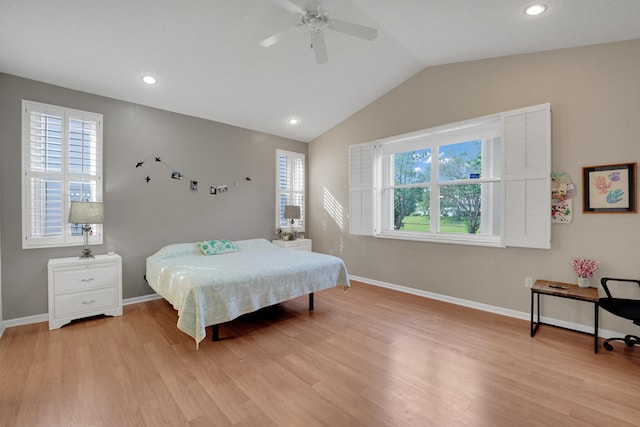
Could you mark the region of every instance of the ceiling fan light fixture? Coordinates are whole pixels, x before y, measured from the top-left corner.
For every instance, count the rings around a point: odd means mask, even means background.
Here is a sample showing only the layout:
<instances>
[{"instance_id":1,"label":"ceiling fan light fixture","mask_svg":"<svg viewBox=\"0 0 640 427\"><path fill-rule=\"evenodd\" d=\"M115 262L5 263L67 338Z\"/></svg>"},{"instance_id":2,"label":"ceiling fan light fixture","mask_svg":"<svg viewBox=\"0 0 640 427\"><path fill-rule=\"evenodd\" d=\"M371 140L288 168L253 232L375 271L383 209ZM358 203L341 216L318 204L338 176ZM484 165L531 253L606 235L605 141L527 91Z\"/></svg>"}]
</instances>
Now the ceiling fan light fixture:
<instances>
[{"instance_id":1,"label":"ceiling fan light fixture","mask_svg":"<svg viewBox=\"0 0 640 427\"><path fill-rule=\"evenodd\" d=\"M378 33L377 29L354 23L330 18L327 12L323 11L318 1L316 0L310 4L305 8L295 3L291 0L273 0L281 7L297 15L300 23L274 34L259 42L260 46L265 47L269 47L279 42L286 34L295 29L305 29L311 34L311 45L317 64L325 64L328 60L328 55L325 41L323 31L329 29L341 33L371 41L377 38Z\"/></svg>"},{"instance_id":2,"label":"ceiling fan light fixture","mask_svg":"<svg viewBox=\"0 0 640 427\"><path fill-rule=\"evenodd\" d=\"M547 8L546 5L542 4L534 4L529 6L525 9L524 13L529 16L536 16L541 14L545 12Z\"/></svg>"}]
</instances>

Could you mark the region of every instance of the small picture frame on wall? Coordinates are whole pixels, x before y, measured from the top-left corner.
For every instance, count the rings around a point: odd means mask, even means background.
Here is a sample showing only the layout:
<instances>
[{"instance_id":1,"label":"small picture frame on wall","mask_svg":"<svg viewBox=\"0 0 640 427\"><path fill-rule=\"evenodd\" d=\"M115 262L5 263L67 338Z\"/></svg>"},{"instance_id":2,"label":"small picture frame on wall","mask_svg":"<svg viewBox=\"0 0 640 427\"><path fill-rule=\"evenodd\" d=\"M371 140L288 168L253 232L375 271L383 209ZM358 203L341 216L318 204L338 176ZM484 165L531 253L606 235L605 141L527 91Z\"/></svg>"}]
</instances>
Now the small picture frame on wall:
<instances>
[{"instance_id":1,"label":"small picture frame on wall","mask_svg":"<svg viewBox=\"0 0 640 427\"><path fill-rule=\"evenodd\" d=\"M583 213L637 213L637 196L636 185L637 163L626 163L597 166L583 167Z\"/></svg>"}]
</instances>

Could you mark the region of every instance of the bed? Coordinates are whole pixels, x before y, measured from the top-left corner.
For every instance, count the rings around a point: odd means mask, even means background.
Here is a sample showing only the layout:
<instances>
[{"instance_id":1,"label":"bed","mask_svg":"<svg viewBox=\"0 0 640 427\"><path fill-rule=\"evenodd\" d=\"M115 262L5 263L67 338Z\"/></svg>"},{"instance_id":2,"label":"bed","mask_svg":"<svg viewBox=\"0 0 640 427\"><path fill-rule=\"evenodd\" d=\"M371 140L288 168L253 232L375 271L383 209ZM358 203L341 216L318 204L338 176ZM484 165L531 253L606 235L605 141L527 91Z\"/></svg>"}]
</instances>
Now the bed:
<instances>
[{"instance_id":1,"label":"bed","mask_svg":"<svg viewBox=\"0 0 640 427\"><path fill-rule=\"evenodd\" d=\"M152 289L169 302L178 312L177 328L193 337L197 347L206 336L206 326L214 325L213 339L217 339L218 325L254 311L304 295L309 295L310 309L313 309L313 293L337 286L344 286L345 290L350 286L345 265L340 258L323 254L282 248L264 239L253 239L231 242L232 249L224 253L205 255L200 243L173 244L165 246L146 260L146 279Z\"/></svg>"}]
</instances>

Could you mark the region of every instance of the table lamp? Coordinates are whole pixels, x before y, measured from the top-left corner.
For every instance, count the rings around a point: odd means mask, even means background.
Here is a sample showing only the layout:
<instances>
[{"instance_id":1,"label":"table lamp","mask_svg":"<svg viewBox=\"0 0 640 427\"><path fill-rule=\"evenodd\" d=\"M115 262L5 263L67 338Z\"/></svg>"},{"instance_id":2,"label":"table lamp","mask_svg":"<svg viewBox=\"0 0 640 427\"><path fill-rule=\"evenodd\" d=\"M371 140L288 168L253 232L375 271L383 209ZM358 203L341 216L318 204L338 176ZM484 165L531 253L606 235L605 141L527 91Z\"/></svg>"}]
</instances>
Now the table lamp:
<instances>
[{"instance_id":1,"label":"table lamp","mask_svg":"<svg viewBox=\"0 0 640 427\"><path fill-rule=\"evenodd\" d=\"M78 224L83 224L82 228L84 237L84 246L83 251L79 258L81 259L90 258L95 258L89 247L88 240L88 236L91 231L91 224L102 224L104 216L103 206L103 202L71 202L69 219L69 223Z\"/></svg>"},{"instance_id":2,"label":"table lamp","mask_svg":"<svg viewBox=\"0 0 640 427\"><path fill-rule=\"evenodd\" d=\"M289 220L291 225L291 234L293 237L295 219L296 220L301 218L301 213L300 206L290 205L286 205L284 208L284 218Z\"/></svg>"}]
</instances>

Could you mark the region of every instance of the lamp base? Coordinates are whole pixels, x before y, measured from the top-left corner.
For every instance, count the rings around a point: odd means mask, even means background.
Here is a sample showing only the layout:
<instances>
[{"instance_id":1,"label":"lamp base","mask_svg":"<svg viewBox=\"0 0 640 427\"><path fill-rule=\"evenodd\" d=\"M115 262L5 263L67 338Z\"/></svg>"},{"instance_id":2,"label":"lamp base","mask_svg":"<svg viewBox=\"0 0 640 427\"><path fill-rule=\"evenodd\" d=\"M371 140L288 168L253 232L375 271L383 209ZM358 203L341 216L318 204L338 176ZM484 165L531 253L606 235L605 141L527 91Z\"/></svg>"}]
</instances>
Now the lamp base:
<instances>
[{"instance_id":1,"label":"lamp base","mask_svg":"<svg viewBox=\"0 0 640 427\"><path fill-rule=\"evenodd\" d=\"M90 247L89 249L88 238L89 233L91 230L91 226L88 224L84 224L83 229L84 244L83 251L80 257L78 258L83 259L88 259L95 258L95 257L92 253Z\"/></svg>"},{"instance_id":2,"label":"lamp base","mask_svg":"<svg viewBox=\"0 0 640 427\"><path fill-rule=\"evenodd\" d=\"M84 248L82 253L79 257L79 259L92 259L96 257L92 254L92 253L90 248Z\"/></svg>"}]
</instances>

